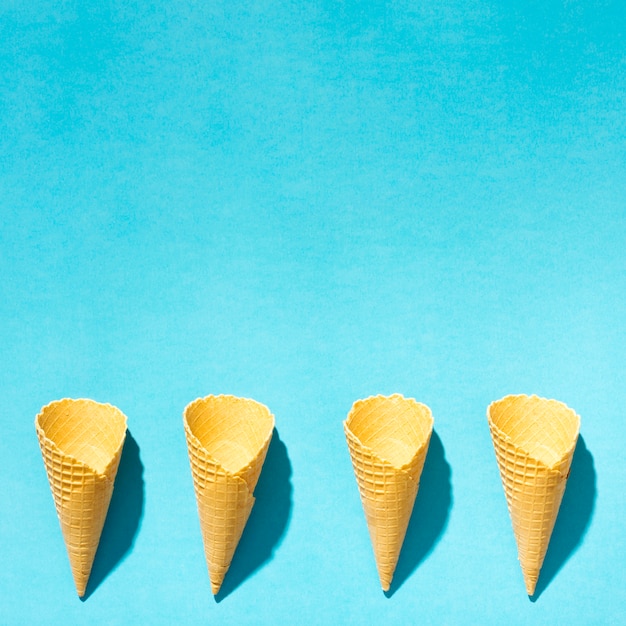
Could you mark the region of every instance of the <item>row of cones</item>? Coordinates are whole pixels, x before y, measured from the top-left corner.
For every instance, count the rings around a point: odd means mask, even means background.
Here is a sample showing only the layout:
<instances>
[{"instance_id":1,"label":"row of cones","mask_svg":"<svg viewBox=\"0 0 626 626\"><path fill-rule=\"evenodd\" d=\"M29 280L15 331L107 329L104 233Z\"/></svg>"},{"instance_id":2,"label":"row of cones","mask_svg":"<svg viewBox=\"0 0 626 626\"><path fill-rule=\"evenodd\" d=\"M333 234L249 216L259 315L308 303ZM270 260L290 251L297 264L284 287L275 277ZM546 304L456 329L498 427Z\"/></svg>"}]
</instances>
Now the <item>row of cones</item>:
<instances>
[{"instance_id":1,"label":"row of cones","mask_svg":"<svg viewBox=\"0 0 626 626\"><path fill-rule=\"evenodd\" d=\"M569 473L580 426L580 417L563 403L534 396L517 395L504 397L488 406L487 416L518 549L518 554L528 596L533 595L558 513ZM378 396L355 402L344 424L345 432L366 518L382 589L389 590L412 512L432 431L433 421L430 409L424 405L396 394L389 397Z\"/></svg>"},{"instance_id":2,"label":"row of cones","mask_svg":"<svg viewBox=\"0 0 626 626\"><path fill-rule=\"evenodd\" d=\"M255 501L253 494L267 453L274 428L274 417L265 406L255 401L231 396L209 396L190 403L184 411L184 425L212 592L218 593ZM107 513L126 435L126 417L115 407L85 399L64 399L46 405L36 417L35 424L78 595L84 596Z\"/></svg>"},{"instance_id":3,"label":"row of cones","mask_svg":"<svg viewBox=\"0 0 626 626\"><path fill-rule=\"evenodd\" d=\"M218 593L255 502L254 493L274 429L274 418L267 407L253 400L222 395L197 399L185 408L183 419L212 593ZM580 418L563 403L531 396L508 396L488 406L487 416L518 547L519 558L529 596L533 594L562 499L578 435ZM126 417L115 407L90 400L62 400L46 405L34 420L78 595L84 595L109 505L126 433ZM355 402L343 425L372 543L381 585L387 591L390 587L414 505L433 427L433 417L428 406L396 394L386 397L381 395Z\"/></svg>"}]
</instances>

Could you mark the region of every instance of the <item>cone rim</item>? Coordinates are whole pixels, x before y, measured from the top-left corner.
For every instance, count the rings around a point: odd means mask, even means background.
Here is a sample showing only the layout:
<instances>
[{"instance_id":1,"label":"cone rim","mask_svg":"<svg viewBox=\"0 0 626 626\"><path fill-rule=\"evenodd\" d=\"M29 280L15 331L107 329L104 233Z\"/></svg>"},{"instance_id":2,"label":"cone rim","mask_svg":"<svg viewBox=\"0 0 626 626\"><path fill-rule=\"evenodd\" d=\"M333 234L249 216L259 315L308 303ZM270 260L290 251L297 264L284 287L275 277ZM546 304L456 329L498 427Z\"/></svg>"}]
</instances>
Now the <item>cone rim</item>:
<instances>
[{"instance_id":1,"label":"cone rim","mask_svg":"<svg viewBox=\"0 0 626 626\"><path fill-rule=\"evenodd\" d=\"M35 425L37 433L40 439L46 446L51 447L66 459L73 464L84 468L100 478L109 478L109 472L125 442L128 425L128 417L117 407L109 403L104 403L88 398L75 398L65 397L60 399L52 401L42 407L35 418ZM119 444L102 472L99 471L90 465L61 449L53 440L46 436L45 432L39 421L46 411L56 405L66 402L81 402L81 401L99 405L113 410L114 413L118 413L123 419L124 425L124 431Z\"/></svg>"},{"instance_id":2,"label":"cone rim","mask_svg":"<svg viewBox=\"0 0 626 626\"><path fill-rule=\"evenodd\" d=\"M540 466L550 471L554 471L562 464L563 460L574 452L580 432L580 428L581 418L576 411L563 402L552 398L547 398L534 394L525 394L508 394L497 400L492 401L487 408L487 418L490 429L496 432L499 438L503 440L518 452L530 458ZM556 461L551 464L547 464L542 460L531 454L521 446L515 443L512 438L494 423L491 414L492 407L506 400L519 398L534 399L547 403L555 403L559 405L575 416L577 422L575 435L572 439L572 443Z\"/></svg>"},{"instance_id":3,"label":"cone rim","mask_svg":"<svg viewBox=\"0 0 626 626\"><path fill-rule=\"evenodd\" d=\"M183 419L185 432L210 460L226 474L232 477L242 480L241 474L245 474L250 468L260 453L269 446L275 427L275 417L269 408L265 404L251 398L244 397L231 394L210 394L203 397L199 397L188 403L183 411ZM271 421L271 426L262 444L245 466L241 467L235 472L228 470L214 455L213 456L194 434L188 422L187 416L190 409L197 404L211 399L216 400L243 401L253 403L260 407L266 411Z\"/></svg>"},{"instance_id":4,"label":"cone rim","mask_svg":"<svg viewBox=\"0 0 626 626\"><path fill-rule=\"evenodd\" d=\"M345 432L356 440L362 448L382 463L398 471L407 472L408 468L413 464L424 448L429 446L430 440L434 426L434 420L431 409L425 404L418 401L412 397L406 397L400 393L394 393L389 395L380 394L372 395L366 398L357 400L354 402L346 418L343 422ZM426 415L430 423L429 434L407 462L400 466L396 465L376 452L369 446L365 445L357 435L351 429L349 423L351 417L356 410L361 406L375 400L388 400L394 398L398 398L422 409L426 409Z\"/></svg>"}]
</instances>

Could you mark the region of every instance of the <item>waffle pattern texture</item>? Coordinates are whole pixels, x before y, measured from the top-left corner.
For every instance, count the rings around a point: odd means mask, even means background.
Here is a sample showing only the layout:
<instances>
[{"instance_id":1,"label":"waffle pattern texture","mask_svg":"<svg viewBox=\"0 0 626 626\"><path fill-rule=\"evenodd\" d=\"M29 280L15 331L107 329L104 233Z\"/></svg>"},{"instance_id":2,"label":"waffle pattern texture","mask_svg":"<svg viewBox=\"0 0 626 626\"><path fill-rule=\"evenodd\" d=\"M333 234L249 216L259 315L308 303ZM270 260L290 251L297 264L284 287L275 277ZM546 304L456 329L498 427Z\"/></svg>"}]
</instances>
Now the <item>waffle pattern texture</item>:
<instances>
[{"instance_id":1,"label":"waffle pattern texture","mask_svg":"<svg viewBox=\"0 0 626 626\"><path fill-rule=\"evenodd\" d=\"M84 595L109 506L126 433L126 418L120 410L108 404L101 404L87 399L54 401L43 408L34 421L47 474L65 542L78 595Z\"/></svg>"},{"instance_id":2,"label":"waffle pattern texture","mask_svg":"<svg viewBox=\"0 0 626 626\"><path fill-rule=\"evenodd\" d=\"M574 411L561 402L540 398L536 396L517 395L506 397L491 404L486 412L518 549L518 554L528 595L533 595L558 513L568 477L580 427L580 418Z\"/></svg>"},{"instance_id":3,"label":"waffle pattern texture","mask_svg":"<svg viewBox=\"0 0 626 626\"><path fill-rule=\"evenodd\" d=\"M389 590L414 505L433 427L433 419L429 407L397 394L387 397L379 395L355 402L343 425L374 552L381 585L384 591Z\"/></svg>"},{"instance_id":4,"label":"waffle pattern texture","mask_svg":"<svg viewBox=\"0 0 626 626\"><path fill-rule=\"evenodd\" d=\"M253 400L225 395L211 396L193 401L185 409L183 418L207 564L213 595L218 593L231 562L255 501L253 494L260 475L274 429L274 418L267 407Z\"/></svg>"}]
</instances>

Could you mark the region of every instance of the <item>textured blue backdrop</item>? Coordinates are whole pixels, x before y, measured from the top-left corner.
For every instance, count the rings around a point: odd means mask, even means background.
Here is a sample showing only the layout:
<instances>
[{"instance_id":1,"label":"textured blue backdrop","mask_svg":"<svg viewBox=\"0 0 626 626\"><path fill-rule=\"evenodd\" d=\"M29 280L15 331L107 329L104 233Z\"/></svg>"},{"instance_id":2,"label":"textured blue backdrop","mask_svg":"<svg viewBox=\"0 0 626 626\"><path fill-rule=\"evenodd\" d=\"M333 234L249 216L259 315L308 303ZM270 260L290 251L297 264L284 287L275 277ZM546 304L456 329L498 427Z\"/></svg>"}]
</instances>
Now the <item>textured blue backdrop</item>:
<instances>
[{"instance_id":1,"label":"textured blue backdrop","mask_svg":"<svg viewBox=\"0 0 626 626\"><path fill-rule=\"evenodd\" d=\"M417 8L413 2L150 2L6 2L0 7L0 339L1 355L0 622L9 624L404 623L614 623L626 612L624 467L626 386L626 105L626 9L620 0L602 2L449 0ZM258 501L218 603L210 595L182 426L182 408L198 396L220 392L252 397L270 406L278 428L258 490ZM535 393L565 401L582 416L582 437L535 603L526 596L485 416L487 404L506 393ZM35 434L33 418L44 404L67 395L113 403L127 414L131 433L86 601L80 602L74 589ZM416 509L390 598L381 592L341 424L354 399L394 391L430 405L436 425Z\"/></svg>"}]
</instances>

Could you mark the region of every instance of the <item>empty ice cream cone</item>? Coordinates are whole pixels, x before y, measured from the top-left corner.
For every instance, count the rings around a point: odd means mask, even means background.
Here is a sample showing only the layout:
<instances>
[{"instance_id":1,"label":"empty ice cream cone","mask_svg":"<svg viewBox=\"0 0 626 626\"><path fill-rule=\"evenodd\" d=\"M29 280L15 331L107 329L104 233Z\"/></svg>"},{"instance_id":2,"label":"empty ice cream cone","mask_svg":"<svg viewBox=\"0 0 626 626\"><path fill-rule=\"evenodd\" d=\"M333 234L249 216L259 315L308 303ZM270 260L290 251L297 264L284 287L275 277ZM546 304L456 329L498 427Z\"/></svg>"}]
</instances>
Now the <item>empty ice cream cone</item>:
<instances>
[{"instance_id":1,"label":"empty ice cream cone","mask_svg":"<svg viewBox=\"0 0 626 626\"><path fill-rule=\"evenodd\" d=\"M274 428L274 418L267 407L253 400L226 395L211 396L191 402L185 409L183 418L207 564L213 595L218 593L255 501L253 494L265 459Z\"/></svg>"},{"instance_id":2,"label":"empty ice cream cone","mask_svg":"<svg viewBox=\"0 0 626 626\"><path fill-rule=\"evenodd\" d=\"M558 513L565 488L580 427L580 418L574 411L561 402L540 398L536 396L517 395L506 397L493 403L488 407L487 416L518 548L518 553L528 595L533 595Z\"/></svg>"},{"instance_id":3,"label":"empty ice cream cone","mask_svg":"<svg viewBox=\"0 0 626 626\"><path fill-rule=\"evenodd\" d=\"M43 408L34 421L52 493L65 542L78 595L84 595L110 502L126 433L126 418L120 410L108 404L102 404L87 399L54 401Z\"/></svg>"},{"instance_id":4,"label":"empty ice cream cone","mask_svg":"<svg viewBox=\"0 0 626 626\"><path fill-rule=\"evenodd\" d=\"M400 393L386 397L381 395L355 402L344 423L344 429L372 543L382 589L387 591L390 587L413 508L432 431L433 421L430 408L411 399L405 399Z\"/></svg>"}]
</instances>

